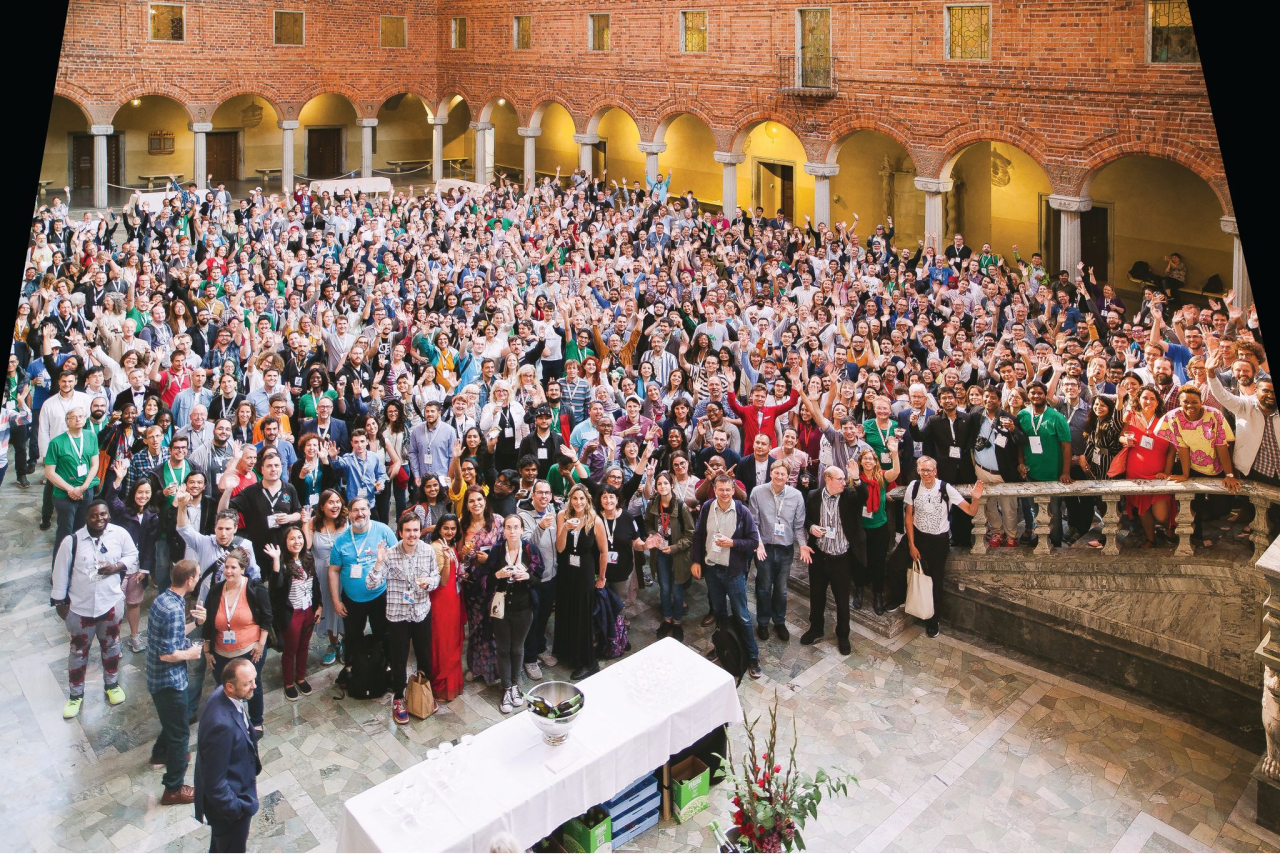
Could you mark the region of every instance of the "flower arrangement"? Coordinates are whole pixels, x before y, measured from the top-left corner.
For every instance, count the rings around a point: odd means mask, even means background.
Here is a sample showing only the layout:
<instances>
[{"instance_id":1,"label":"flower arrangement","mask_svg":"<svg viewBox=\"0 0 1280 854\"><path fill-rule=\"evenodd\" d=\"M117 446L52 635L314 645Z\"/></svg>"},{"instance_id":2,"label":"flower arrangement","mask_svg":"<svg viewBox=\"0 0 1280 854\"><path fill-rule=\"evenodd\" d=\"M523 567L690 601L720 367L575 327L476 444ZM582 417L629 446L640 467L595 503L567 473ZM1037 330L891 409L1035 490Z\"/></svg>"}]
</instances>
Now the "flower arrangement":
<instances>
[{"instance_id":1,"label":"flower arrangement","mask_svg":"<svg viewBox=\"0 0 1280 854\"><path fill-rule=\"evenodd\" d=\"M716 823L711 824L712 830L729 851L772 852L804 850L805 846L801 833L807 818L816 818L823 795L847 794L847 782L857 783L857 778L843 772L833 775L820 768L812 776L797 769L795 753L798 737L793 724L793 740L785 770L777 754L777 694L769 711L769 732L762 750L758 750L756 729L761 717L749 722L744 714L749 754L735 765L731 747L716 774L716 781L727 781L733 790L732 802L735 808L730 834L737 836L735 842L722 835Z\"/></svg>"}]
</instances>

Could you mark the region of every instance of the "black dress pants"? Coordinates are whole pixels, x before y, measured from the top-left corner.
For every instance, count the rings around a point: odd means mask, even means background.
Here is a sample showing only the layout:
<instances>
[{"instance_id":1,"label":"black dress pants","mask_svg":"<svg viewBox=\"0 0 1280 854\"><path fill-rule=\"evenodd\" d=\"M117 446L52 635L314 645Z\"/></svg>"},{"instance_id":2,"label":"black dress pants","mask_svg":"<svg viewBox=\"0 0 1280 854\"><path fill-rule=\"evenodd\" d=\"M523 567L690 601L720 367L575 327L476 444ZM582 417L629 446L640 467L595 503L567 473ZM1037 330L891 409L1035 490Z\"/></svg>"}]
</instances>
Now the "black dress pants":
<instances>
[{"instance_id":1,"label":"black dress pants","mask_svg":"<svg viewBox=\"0 0 1280 854\"><path fill-rule=\"evenodd\" d=\"M855 561L850 554L830 555L815 548L809 576L811 605L809 621L812 629L822 634L825 630L825 614L828 585L835 600L836 612L836 637L842 639L848 639L850 630L850 589Z\"/></svg>"}]
</instances>

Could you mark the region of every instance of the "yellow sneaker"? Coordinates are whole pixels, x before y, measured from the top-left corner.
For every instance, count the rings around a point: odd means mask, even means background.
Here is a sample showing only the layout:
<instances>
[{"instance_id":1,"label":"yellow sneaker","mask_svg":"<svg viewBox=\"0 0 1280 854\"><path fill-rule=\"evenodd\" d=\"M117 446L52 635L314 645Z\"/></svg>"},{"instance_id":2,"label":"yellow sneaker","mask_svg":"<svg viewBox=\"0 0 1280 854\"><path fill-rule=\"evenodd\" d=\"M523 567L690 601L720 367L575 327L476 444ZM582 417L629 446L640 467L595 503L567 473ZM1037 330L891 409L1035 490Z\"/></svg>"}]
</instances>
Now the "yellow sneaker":
<instances>
[{"instance_id":1,"label":"yellow sneaker","mask_svg":"<svg viewBox=\"0 0 1280 854\"><path fill-rule=\"evenodd\" d=\"M83 701L83 697L73 697L68 699L63 711L63 718L67 720L75 719L80 712Z\"/></svg>"},{"instance_id":2,"label":"yellow sneaker","mask_svg":"<svg viewBox=\"0 0 1280 854\"><path fill-rule=\"evenodd\" d=\"M109 704L113 706L119 705L125 702L126 696L122 688L118 684L106 690L106 697Z\"/></svg>"}]
</instances>

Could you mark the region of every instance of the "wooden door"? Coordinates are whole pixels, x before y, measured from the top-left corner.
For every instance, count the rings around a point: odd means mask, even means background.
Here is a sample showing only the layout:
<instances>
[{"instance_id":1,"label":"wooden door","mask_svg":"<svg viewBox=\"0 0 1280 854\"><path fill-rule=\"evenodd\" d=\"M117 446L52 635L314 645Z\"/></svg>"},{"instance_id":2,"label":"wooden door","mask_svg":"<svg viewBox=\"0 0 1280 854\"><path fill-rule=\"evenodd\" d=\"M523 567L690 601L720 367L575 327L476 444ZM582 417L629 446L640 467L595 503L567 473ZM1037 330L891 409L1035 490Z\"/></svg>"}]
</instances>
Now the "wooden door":
<instances>
[{"instance_id":1,"label":"wooden door","mask_svg":"<svg viewBox=\"0 0 1280 854\"><path fill-rule=\"evenodd\" d=\"M212 175L209 186L215 186L220 181L229 182L239 180L238 159L238 132L233 131L211 132L206 134L206 167L208 174ZM196 176L198 180L204 176Z\"/></svg>"},{"instance_id":2,"label":"wooden door","mask_svg":"<svg viewBox=\"0 0 1280 854\"><path fill-rule=\"evenodd\" d=\"M781 188L781 201L779 206L783 209L789 222L795 222L794 198L794 167L790 165L779 165L778 169Z\"/></svg>"},{"instance_id":3,"label":"wooden door","mask_svg":"<svg viewBox=\"0 0 1280 854\"><path fill-rule=\"evenodd\" d=\"M343 173L342 140L343 134L341 128L307 128L307 177L325 179L337 177Z\"/></svg>"},{"instance_id":4,"label":"wooden door","mask_svg":"<svg viewBox=\"0 0 1280 854\"><path fill-rule=\"evenodd\" d=\"M799 85L805 87L824 88L831 85L831 13L829 9L800 9L799 14L799 31L800 73Z\"/></svg>"},{"instance_id":5,"label":"wooden door","mask_svg":"<svg viewBox=\"0 0 1280 854\"><path fill-rule=\"evenodd\" d=\"M1086 274L1084 278L1088 280L1087 271L1090 266L1094 268L1096 278L1099 282L1112 281L1110 268L1111 252L1109 241L1109 208L1095 204L1092 208L1081 215L1081 260L1086 264ZM1069 271L1074 279L1076 271Z\"/></svg>"},{"instance_id":6,"label":"wooden door","mask_svg":"<svg viewBox=\"0 0 1280 854\"><path fill-rule=\"evenodd\" d=\"M72 150L69 183L74 190L93 190L94 136L87 134L77 134L72 137ZM119 135L114 134L107 137L107 181L111 184L120 185L120 152Z\"/></svg>"}]
</instances>

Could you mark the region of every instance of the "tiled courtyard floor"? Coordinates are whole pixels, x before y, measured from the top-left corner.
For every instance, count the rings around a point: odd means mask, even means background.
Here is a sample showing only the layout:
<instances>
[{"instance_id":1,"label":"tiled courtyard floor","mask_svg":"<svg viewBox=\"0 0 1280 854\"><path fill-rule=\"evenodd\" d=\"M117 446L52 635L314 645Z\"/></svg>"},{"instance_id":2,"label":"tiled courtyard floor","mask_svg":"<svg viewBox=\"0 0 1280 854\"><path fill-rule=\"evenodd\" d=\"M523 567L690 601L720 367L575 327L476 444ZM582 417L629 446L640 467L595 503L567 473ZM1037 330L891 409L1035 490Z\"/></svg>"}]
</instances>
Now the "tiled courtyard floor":
<instances>
[{"instance_id":1,"label":"tiled courtyard floor","mask_svg":"<svg viewBox=\"0 0 1280 854\"><path fill-rule=\"evenodd\" d=\"M789 613L792 641L762 643L763 680L742 684L741 695L749 714L761 713L777 692L781 722L798 728L800 763L842 767L860 778L848 797L826 803L804 834L811 849L833 851L1255 851L1280 849L1280 841L1251 822L1253 755L1199 728L1183 714L1163 714L1132 694L1089 686L1053 674L1053 664L997 654L976 640L944 634L931 640L915 627L888 645L856 634L852 656L840 657L830 639L810 648L798 645L808 603L793 596ZM197 825L189 807L159 807L160 776L146 761L158 726L145 688L144 657L125 652L121 678L129 701L111 710L102 696L100 663L91 665L83 714L72 723L61 720L66 674L66 633L47 603L51 533L39 531L39 478L27 492L8 480L0 490L0 753L0 848L18 851L202 851L208 848L208 830ZM273 653L264 674L267 690L266 735L262 743L261 811L253 823L250 851L333 851L343 800L420 761L429 746L499 721L497 690L468 682L466 693L429 720L398 728L391 720L389 704L334 699L333 668L321 668L316 644L312 695L292 704L281 695L278 657ZM709 822L730 814L721 793L710 809L683 826L666 821L628 845L626 850L713 851ZM637 649L652 641L658 592L645 589L631 616ZM706 599L695 591L685 639L698 650L709 648L708 631L697 627Z\"/></svg>"}]
</instances>

